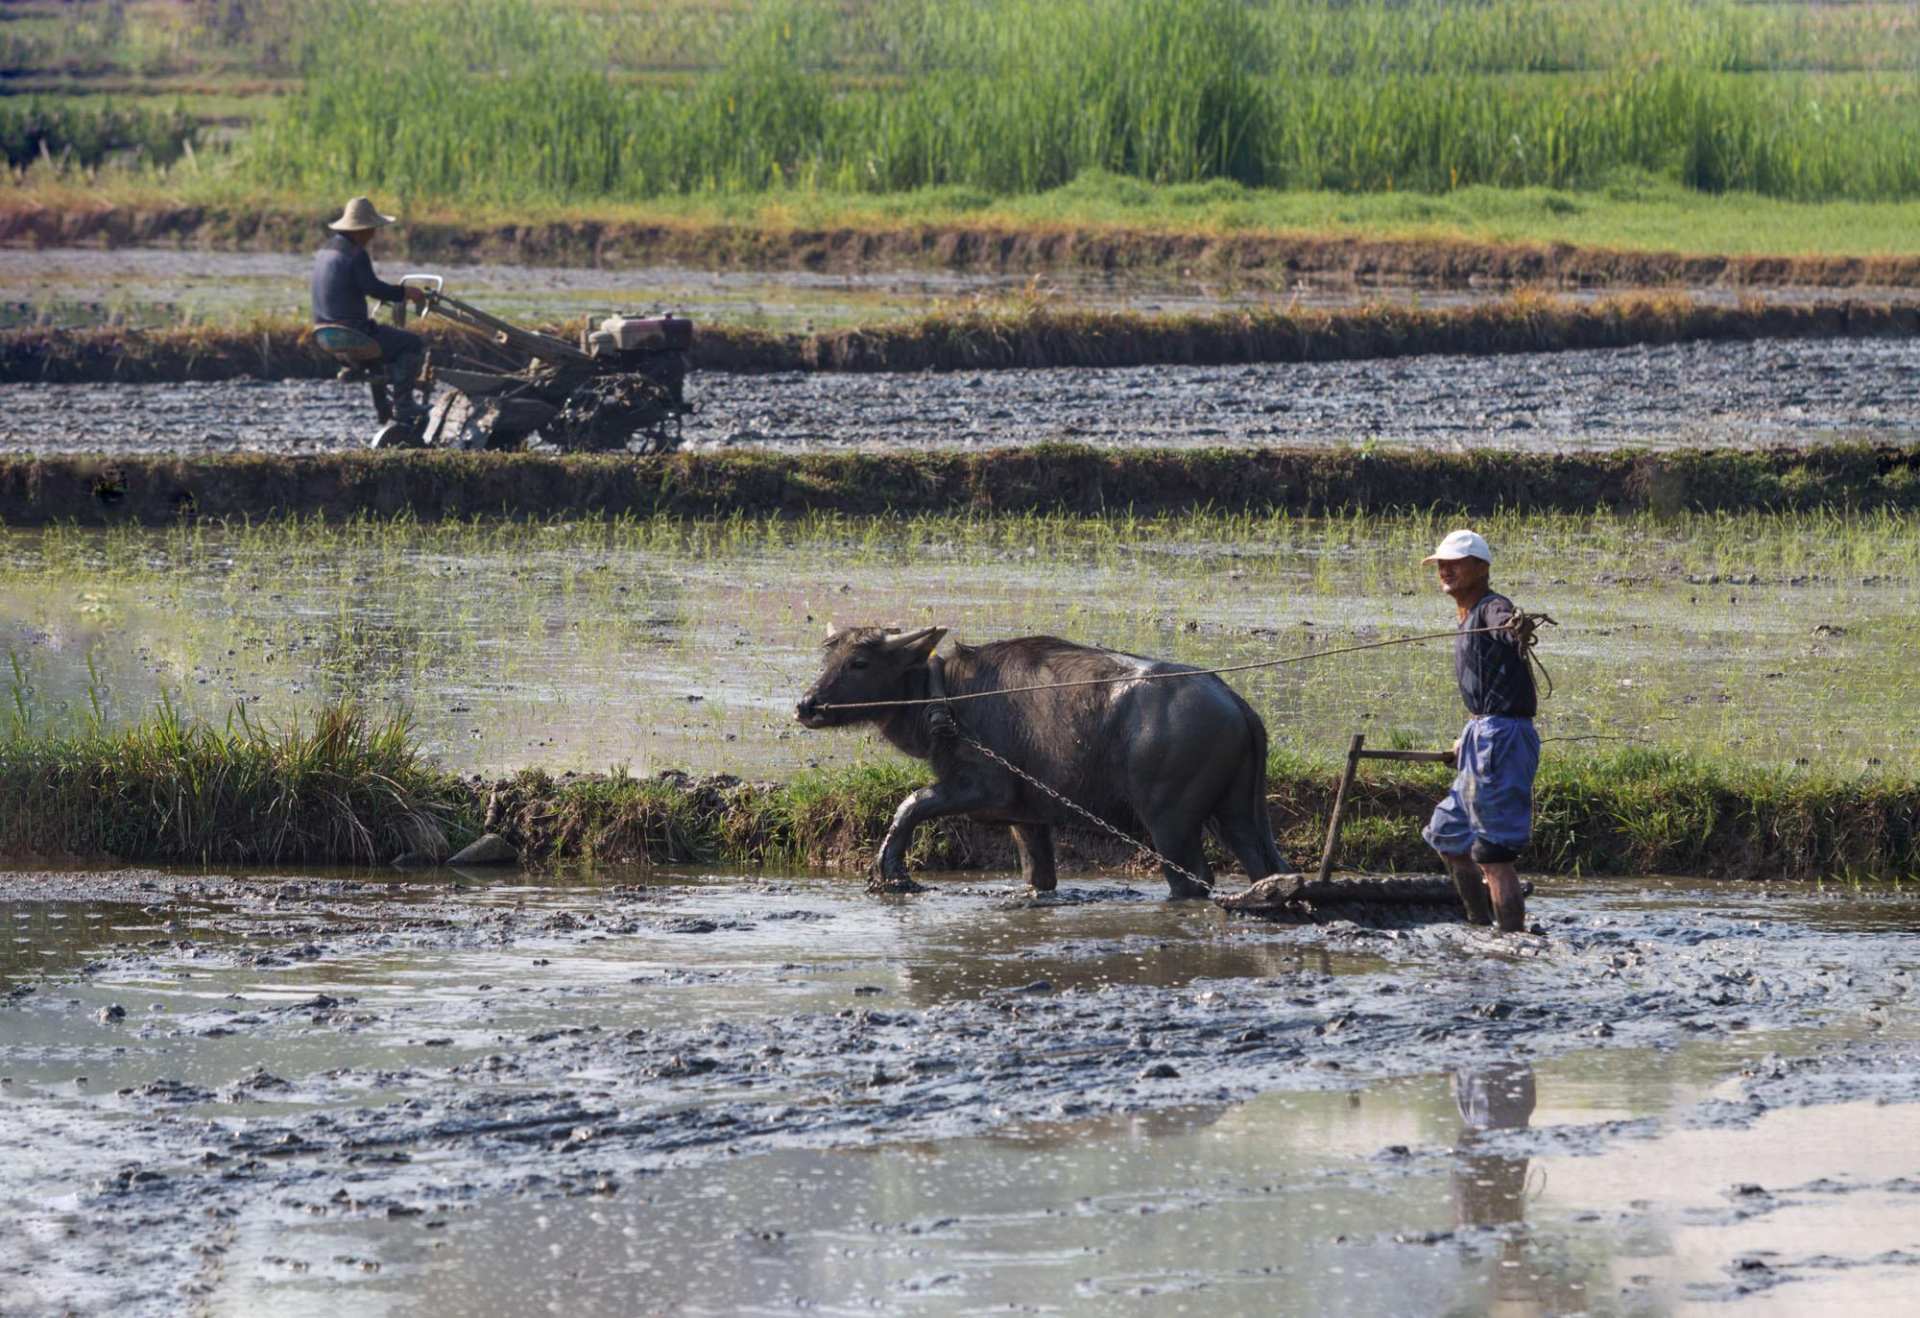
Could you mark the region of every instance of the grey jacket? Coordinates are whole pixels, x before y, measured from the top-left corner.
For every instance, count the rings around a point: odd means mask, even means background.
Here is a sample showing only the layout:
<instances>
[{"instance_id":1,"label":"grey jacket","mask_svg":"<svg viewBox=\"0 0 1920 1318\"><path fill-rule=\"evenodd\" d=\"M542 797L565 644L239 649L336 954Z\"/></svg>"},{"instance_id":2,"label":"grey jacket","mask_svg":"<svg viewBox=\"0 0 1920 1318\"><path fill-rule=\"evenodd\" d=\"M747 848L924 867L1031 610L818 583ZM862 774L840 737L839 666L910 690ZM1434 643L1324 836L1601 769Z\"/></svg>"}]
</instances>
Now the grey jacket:
<instances>
[{"instance_id":1,"label":"grey jacket","mask_svg":"<svg viewBox=\"0 0 1920 1318\"><path fill-rule=\"evenodd\" d=\"M371 333L372 325L365 302L368 297L387 303L399 302L405 297L401 286L382 281L375 274L368 252L343 234L334 234L316 254L311 286L314 322L321 324L340 324Z\"/></svg>"}]
</instances>

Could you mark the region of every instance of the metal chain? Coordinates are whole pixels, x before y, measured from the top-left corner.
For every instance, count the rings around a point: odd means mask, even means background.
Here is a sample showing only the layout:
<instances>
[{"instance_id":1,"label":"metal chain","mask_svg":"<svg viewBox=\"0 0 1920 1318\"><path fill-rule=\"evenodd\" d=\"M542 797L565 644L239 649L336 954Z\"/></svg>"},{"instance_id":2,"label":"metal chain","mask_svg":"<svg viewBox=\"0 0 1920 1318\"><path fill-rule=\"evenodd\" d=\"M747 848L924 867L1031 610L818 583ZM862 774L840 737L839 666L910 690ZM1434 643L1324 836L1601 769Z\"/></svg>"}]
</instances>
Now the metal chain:
<instances>
[{"instance_id":1,"label":"metal chain","mask_svg":"<svg viewBox=\"0 0 1920 1318\"><path fill-rule=\"evenodd\" d=\"M961 741L1105 832L1134 848L1145 853L1169 869L1210 892L1214 891L1215 885L1134 838L1075 802L1051 786L1016 766L994 751L956 727L955 732Z\"/></svg>"}]
</instances>

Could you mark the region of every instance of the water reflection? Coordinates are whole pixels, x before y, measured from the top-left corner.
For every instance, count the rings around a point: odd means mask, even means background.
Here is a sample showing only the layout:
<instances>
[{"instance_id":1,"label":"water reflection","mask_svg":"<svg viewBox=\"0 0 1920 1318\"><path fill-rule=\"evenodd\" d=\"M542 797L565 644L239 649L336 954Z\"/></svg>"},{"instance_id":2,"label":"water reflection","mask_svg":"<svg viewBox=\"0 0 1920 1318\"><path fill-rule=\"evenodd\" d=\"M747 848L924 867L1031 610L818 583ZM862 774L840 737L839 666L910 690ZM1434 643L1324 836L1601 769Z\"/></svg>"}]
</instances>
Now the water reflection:
<instances>
[{"instance_id":1,"label":"water reflection","mask_svg":"<svg viewBox=\"0 0 1920 1318\"><path fill-rule=\"evenodd\" d=\"M1450 1086L1462 1126L1455 1140L1456 1157L1450 1183L1456 1227L1501 1231L1501 1245L1493 1267L1489 1311L1528 1314L1547 1311L1547 1297L1541 1293L1538 1273L1527 1266L1530 1243L1525 1216L1530 1159L1495 1152L1484 1144L1486 1132L1527 1128L1538 1104L1534 1070L1528 1062L1511 1060L1450 1074Z\"/></svg>"}]
</instances>

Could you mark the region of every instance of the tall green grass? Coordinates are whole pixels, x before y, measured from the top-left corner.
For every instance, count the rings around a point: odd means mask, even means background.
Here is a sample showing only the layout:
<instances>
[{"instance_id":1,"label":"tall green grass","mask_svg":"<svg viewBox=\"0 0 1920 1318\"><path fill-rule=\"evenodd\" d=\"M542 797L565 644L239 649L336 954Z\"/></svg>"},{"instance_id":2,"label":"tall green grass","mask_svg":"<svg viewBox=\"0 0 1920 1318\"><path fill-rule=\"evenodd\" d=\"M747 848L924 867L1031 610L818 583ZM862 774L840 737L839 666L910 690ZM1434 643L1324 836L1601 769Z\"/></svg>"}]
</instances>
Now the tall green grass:
<instances>
[{"instance_id":1,"label":"tall green grass","mask_svg":"<svg viewBox=\"0 0 1920 1318\"><path fill-rule=\"evenodd\" d=\"M1601 69L1652 57L1720 71L1913 71L1920 67L1920 14L1909 0L1852 0L1845 4L1720 0L1247 0L1278 71L1341 76L1387 72L1550 73ZM167 4L116 0L15 0L9 20L0 24L0 68L73 76L280 75L298 68L318 27L303 4L251 0L177 0ZM589 29L597 57L623 77L660 79L709 71L723 62L730 44L766 7L755 0L648 0L544 0L542 6ZM824 49L832 69L849 82L900 77L924 67L928 54L952 48L940 31L967 7L923 0L837 0Z\"/></svg>"},{"instance_id":2,"label":"tall green grass","mask_svg":"<svg viewBox=\"0 0 1920 1318\"><path fill-rule=\"evenodd\" d=\"M181 105L160 109L117 106L111 101L78 101L30 97L15 101L0 99L0 150L10 168L22 168L43 160L94 168L116 153L126 152L150 164L170 165L198 144L202 132L198 121Z\"/></svg>"},{"instance_id":3,"label":"tall green grass","mask_svg":"<svg viewBox=\"0 0 1920 1318\"><path fill-rule=\"evenodd\" d=\"M0 712L0 851L13 856L107 856L144 861L382 863L405 851L443 856L465 800L457 782L424 763L406 718L379 719L352 705L324 706L308 720L276 729L250 721L240 708L222 725L184 718L168 703L134 726L110 727L97 707L78 725L37 725L33 703L16 664L5 710Z\"/></svg>"},{"instance_id":4,"label":"tall green grass","mask_svg":"<svg viewBox=\"0 0 1920 1318\"><path fill-rule=\"evenodd\" d=\"M1614 5L1617 19L1673 28L1673 43L1648 48L1593 21L1574 28L1590 52L1568 52L1547 8L1522 0L1478 6L1332 7L1291 0L899 0L872 5L867 30L899 77L882 85L849 82L839 6L817 0L759 6L729 32L714 68L683 88L637 87L612 78L598 21L508 0L364 6L317 0L306 86L260 134L250 155L253 176L272 185L470 198L639 198L677 193L803 188L880 192L950 184L995 193L1032 193L1094 171L1159 183L1223 182L1271 188L1442 191L1476 184L1596 187L1623 172L1663 175L1705 191L1742 190L1789 198L1891 199L1920 195L1920 85L1910 76L1733 73L1753 57L1738 10L1641 1Z\"/></svg>"}]
</instances>

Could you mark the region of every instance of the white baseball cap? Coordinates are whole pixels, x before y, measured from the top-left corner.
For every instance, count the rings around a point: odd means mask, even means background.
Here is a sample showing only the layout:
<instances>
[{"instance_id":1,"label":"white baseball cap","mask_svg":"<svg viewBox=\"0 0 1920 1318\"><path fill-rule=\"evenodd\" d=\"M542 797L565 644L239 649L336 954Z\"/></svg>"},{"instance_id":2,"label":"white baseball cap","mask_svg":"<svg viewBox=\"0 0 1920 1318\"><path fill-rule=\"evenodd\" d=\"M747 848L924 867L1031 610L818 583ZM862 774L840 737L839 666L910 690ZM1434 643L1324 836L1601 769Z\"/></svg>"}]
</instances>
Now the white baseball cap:
<instances>
[{"instance_id":1,"label":"white baseball cap","mask_svg":"<svg viewBox=\"0 0 1920 1318\"><path fill-rule=\"evenodd\" d=\"M1422 563L1467 558L1476 558L1491 564L1492 553L1485 539L1474 531L1462 529L1451 532L1438 544L1431 555L1424 559Z\"/></svg>"}]
</instances>

